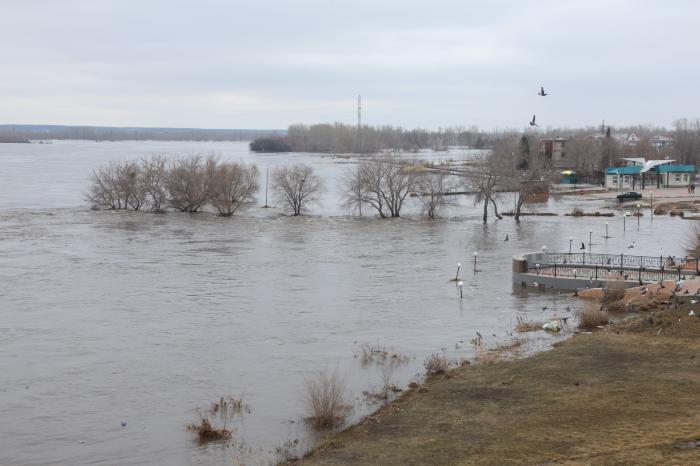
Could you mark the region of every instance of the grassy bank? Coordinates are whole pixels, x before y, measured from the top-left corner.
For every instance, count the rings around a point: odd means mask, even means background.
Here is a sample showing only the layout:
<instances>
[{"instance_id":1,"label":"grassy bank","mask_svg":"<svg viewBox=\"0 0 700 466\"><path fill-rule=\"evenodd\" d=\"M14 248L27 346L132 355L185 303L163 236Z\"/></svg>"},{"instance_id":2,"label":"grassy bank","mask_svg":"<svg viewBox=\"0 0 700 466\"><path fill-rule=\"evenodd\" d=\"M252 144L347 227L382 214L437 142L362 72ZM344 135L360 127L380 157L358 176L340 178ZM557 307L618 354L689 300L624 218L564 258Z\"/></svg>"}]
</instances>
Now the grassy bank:
<instances>
[{"instance_id":1,"label":"grassy bank","mask_svg":"<svg viewBox=\"0 0 700 466\"><path fill-rule=\"evenodd\" d=\"M419 389L411 390L398 400L364 421L328 439L303 460L304 465L333 465L521 464L700 464L700 318L688 315L688 310L667 311L645 315L591 334L578 335L558 345L552 350L525 359L462 367L444 375L434 377Z\"/></svg>"}]
</instances>

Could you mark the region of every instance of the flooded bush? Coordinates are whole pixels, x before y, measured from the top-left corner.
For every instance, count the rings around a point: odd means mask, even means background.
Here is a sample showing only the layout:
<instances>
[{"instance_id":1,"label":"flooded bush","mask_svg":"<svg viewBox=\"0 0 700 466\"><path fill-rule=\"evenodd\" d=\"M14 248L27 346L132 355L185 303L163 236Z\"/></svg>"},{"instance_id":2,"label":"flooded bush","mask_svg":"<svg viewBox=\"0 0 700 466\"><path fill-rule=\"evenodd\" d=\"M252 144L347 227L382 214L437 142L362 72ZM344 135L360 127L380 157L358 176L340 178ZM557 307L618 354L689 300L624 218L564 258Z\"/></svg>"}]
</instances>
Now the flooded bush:
<instances>
[{"instance_id":1,"label":"flooded bush","mask_svg":"<svg viewBox=\"0 0 700 466\"><path fill-rule=\"evenodd\" d=\"M113 162L93 172L93 179L86 198L94 210L124 210L162 212L169 208L188 213L198 212L208 206L214 207L220 216L231 217L238 209L255 201L255 195L259 189L258 178L258 170L255 165L233 162L219 162L213 153L207 156L197 155L171 160L161 154L152 154L138 161Z\"/></svg>"},{"instance_id":2,"label":"flooded bush","mask_svg":"<svg viewBox=\"0 0 700 466\"><path fill-rule=\"evenodd\" d=\"M200 421L188 425L187 430L196 434L198 438L199 443L202 444L214 441L228 440L232 435L232 431L224 427L222 428L215 428L208 417L201 417Z\"/></svg>"},{"instance_id":3,"label":"flooded bush","mask_svg":"<svg viewBox=\"0 0 700 466\"><path fill-rule=\"evenodd\" d=\"M347 393L346 382L335 372L323 372L318 374L314 377L306 380L306 402L308 411L307 422L317 430L331 429L343 423L352 408L346 399Z\"/></svg>"},{"instance_id":4,"label":"flooded bush","mask_svg":"<svg viewBox=\"0 0 700 466\"><path fill-rule=\"evenodd\" d=\"M609 315L607 311L602 310L600 306L592 303L589 303L584 309L579 312L578 317L579 321L578 326L579 329L593 329L599 326L607 325L609 322Z\"/></svg>"},{"instance_id":5,"label":"flooded bush","mask_svg":"<svg viewBox=\"0 0 700 466\"><path fill-rule=\"evenodd\" d=\"M425 360L424 365L427 375L437 375L442 374L448 371L450 367L450 362L445 354L441 354L433 353Z\"/></svg>"},{"instance_id":6,"label":"flooded bush","mask_svg":"<svg viewBox=\"0 0 700 466\"><path fill-rule=\"evenodd\" d=\"M250 412L250 406L244 403L242 397L221 397L219 401L211 403L209 407L202 412L198 412L200 420L187 426L187 430L197 435L197 438L200 444L216 441L231 439L233 432L228 425L237 417ZM216 426L217 421L222 425Z\"/></svg>"},{"instance_id":7,"label":"flooded bush","mask_svg":"<svg viewBox=\"0 0 700 466\"><path fill-rule=\"evenodd\" d=\"M395 351L379 344L363 343L360 348L359 356L363 365L364 366L374 364L381 364L386 361L389 360L403 364L409 361L409 356ZM358 357L357 353L354 357Z\"/></svg>"},{"instance_id":8,"label":"flooded bush","mask_svg":"<svg viewBox=\"0 0 700 466\"><path fill-rule=\"evenodd\" d=\"M571 216L583 216L584 214L584 210L578 207L575 207L571 212Z\"/></svg>"}]
</instances>

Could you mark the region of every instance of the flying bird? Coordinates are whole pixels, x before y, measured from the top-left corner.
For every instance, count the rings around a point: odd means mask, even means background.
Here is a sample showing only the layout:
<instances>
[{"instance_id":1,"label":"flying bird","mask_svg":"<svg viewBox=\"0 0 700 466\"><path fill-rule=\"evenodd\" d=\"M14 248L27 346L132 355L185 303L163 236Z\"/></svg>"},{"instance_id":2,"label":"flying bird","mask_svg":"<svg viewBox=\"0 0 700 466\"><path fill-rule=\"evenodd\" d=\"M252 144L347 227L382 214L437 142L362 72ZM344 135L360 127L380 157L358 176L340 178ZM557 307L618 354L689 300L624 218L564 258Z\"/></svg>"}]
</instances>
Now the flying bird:
<instances>
[{"instance_id":1,"label":"flying bird","mask_svg":"<svg viewBox=\"0 0 700 466\"><path fill-rule=\"evenodd\" d=\"M542 85L538 93L539 96L546 96L550 94L546 93Z\"/></svg>"},{"instance_id":2,"label":"flying bird","mask_svg":"<svg viewBox=\"0 0 700 466\"><path fill-rule=\"evenodd\" d=\"M532 126L539 126L536 123L536 115L533 115L532 121L529 122L529 125Z\"/></svg>"}]
</instances>

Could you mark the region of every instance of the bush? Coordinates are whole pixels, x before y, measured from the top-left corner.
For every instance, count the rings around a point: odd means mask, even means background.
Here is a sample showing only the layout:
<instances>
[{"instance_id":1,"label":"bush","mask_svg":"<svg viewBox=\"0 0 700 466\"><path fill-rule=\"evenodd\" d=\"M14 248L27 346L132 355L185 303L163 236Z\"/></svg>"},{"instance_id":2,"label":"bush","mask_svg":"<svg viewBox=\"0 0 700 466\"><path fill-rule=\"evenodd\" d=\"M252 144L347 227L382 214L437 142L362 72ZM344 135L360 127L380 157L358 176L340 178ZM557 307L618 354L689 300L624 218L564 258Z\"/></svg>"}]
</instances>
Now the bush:
<instances>
[{"instance_id":1,"label":"bush","mask_svg":"<svg viewBox=\"0 0 700 466\"><path fill-rule=\"evenodd\" d=\"M344 422L350 410L350 406L346 401L346 383L337 373L322 372L315 377L306 381L306 401L309 414L307 421L315 428L319 430L328 429L338 426Z\"/></svg>"},{"instance_id":2,"label":"bush","mask_svg":"<svg viewBox=\"0 0 700 466\"><path fill-rule=\"evenodd\" d=\"M201 444L213 441L225 440L231 438L232 434L231 430L224 427L218 429L214 427L208 417L203 416L198 423L194 423L187 426L187 430L196 434L199 442Z\"/></svg>"},{"instance_id":3,"label":"bush","mask_svg":"<svg viewBox=\"0 0 700 466\"><path fill-rule=\"evenodd\" d=\"M436 375L444 373L449 370L450 363L446 356L447 355L434 353L425 360L424 365L427 375Z\"/></svg>"},{"instance_id":4,"label":"bush","mask_svg":"<svg viewBox=\"0 0 700 466\"><path fill-rule=\"evenodd\" d=\"M605 325L609 323L609 316L608 312L603 310L597 305L593 304L589 304L578 314L579 320L578 329L593 329L599 326Z\"/></svg>"},{"instance_id":5,"label":"bush","mask_svg":"<svg viewBox=\"0 0 700 466\"><path fill-rule=\"evenodd\" d=\"M573 209L571 213L572 216L583 216L584 214L584 213L583 209L577 207Z\"/></svg>"},{"instance_id":6,"label":"bush","mask_svg":"<svg viewBox=\"0 0 700 466\"><path fill-rule=\"evenodd\" d=\"M605 299L606 305L623 299L626 292L626 288L625 283L618 281L610 281L606 283L606 290Z\"/></svg>"}]
</instances>

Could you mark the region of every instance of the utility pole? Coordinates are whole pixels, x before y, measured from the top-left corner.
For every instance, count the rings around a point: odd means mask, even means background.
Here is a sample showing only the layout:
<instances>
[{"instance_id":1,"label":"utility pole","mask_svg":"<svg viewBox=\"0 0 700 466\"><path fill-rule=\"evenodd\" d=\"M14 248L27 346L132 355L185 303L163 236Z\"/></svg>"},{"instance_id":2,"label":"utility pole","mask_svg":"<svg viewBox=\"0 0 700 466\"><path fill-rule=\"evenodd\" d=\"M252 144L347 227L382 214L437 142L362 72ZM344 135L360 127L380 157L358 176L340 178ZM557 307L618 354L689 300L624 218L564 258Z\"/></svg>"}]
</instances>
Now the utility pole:
<instances>
[{"instance_id":1,"label":"utility pole","mask_svg":"<svg viewBox=\"0 0 700 466\"><path fill-rule=\"evenodd\" d=\"M358 95L358 101L357 99L358 105L357 129L358 145L358 152L362 153L362 136L361 132L362 128L361 117L361 95Z\"/></svg>"},{"instance_id":2,"label":"utility pole","mask_svg":"<svg viewBox=\"0 0 700 466\"><path fill-rule=\"evenodd\" d=\"M270 207L268 205L268 194L269 174L269 165L268 163L266 170L266 180L265 199L265 203L264 207L266 208Z\"/></svg>"}]
</instances>

